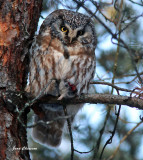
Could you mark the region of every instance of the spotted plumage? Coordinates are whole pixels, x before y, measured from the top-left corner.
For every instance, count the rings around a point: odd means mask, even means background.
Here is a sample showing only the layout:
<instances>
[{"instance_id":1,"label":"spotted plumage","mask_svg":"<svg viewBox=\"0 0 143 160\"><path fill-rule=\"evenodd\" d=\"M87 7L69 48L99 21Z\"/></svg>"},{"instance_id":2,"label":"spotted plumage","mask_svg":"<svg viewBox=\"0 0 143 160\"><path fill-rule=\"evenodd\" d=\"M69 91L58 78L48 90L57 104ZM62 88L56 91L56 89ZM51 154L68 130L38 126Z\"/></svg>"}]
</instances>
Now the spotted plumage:
<instances>
[{"instance_id":1,"label":"spotted plumage","mask_svg":"<svg viewBox=\"0 0 143 160\"><path fill-rule=\"evenodd\" d=\"M93 79L95 68L95 55L94 53L96 45L96 35L94 30L94 26L92 22L89 17L84 15L80 13L74 12L67 10L56 10L47 17L40 28L39 35L36 36L30 51L31 55L29 78L29 83L26 88L26 91L31 93L32 97L40 96L48 94L55 96L59 96L59 100L63 98L72 98L83 93L88 93L90 81ZM60 144L62 132L65 123L65 119L56 121L52 124L48 125L42 124L37 125L33 130L33 135L36 139L42 143L48 144L54 146L56 146ZM38 120L49 121L55 119L55 118L63 116L63 111L61 106L53 104L54 105L48 105L44 104L39 106L44 113L43 118L37 115L35 119L36 123ZM74 116L81 107L83 105L69 105L67 107L68 113Z\"/></svg>"}]
</instances>

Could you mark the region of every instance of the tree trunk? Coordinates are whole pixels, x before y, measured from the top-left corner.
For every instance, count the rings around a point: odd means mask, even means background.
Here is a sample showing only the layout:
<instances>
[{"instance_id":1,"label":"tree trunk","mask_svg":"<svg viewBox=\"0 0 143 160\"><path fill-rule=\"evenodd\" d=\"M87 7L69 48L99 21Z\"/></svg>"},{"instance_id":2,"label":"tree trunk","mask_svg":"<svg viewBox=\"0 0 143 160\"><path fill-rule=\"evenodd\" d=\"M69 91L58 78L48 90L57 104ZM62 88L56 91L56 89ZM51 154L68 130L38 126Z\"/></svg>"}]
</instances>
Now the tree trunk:
<instances>
[{"instance_id":1,"label":"tree trunk","mask_svg":"<svg viewBox=\"0 0 143 160\"><path fill-rule=\"evenodd\" d=\"M27 143L26 128L22 126L22 124L17 120L18 112L16 109L20 111L24 105L25 100L18 92L23 90L26 84L27 75L28 57L28 48L30 47L30 43L33 37L36 30L42 6L42 0L0 0L0 160L25 160L30 159L28 150L22 150L23 147L27 147ZM27 117L28 109L21 115L21 120L25 125L27 122Z\"/></svg>"}]
</instances>

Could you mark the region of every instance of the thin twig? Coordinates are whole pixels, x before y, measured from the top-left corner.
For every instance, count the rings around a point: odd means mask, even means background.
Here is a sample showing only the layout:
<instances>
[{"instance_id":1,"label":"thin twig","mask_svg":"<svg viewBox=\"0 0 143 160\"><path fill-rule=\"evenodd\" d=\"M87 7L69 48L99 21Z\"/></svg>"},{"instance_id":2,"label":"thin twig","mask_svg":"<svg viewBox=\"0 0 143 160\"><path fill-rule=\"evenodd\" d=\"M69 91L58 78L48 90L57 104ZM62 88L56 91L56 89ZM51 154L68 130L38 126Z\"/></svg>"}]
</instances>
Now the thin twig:
<instances>
[{"instance_id":1,"label":"thin twig","mask_svg":"<svg viewBox=\"0 0 143 160\"><path fill-rule=\"evenodd\" d=\"M116 75L118 61L119 51L120 45L119 47L120 43L119 41L120 39L120 35L119 33L118 42L117 49L115 57L114 67L113 70L112 84L111 88L112 87L111 93L112 95L114 90L115 86L114 88L114 83ZM100 160L102 159L102 157L105 147L106 149L107 144L113 143L112 142L112 140L114 136L116 129L119 117L121 106L120 104L119 109L117 115L116 121L115 124L113 132L112 130L112 134L111 136L104 146L100 155ZM116 28L120 30L121 28L121 17L123 5L123 0L121 0L119 12L118 24L119 28ZM108 110L105 123L107 123L107 121L108 121L111 110L111 107L109 107ZM116 86L117 93L118 92L119 92L117 88ZM102 133L102 135L104 131L103 129ZM102 128L105 129L105 126Z\"/></svg>"},{"instance_id":2,"label":"thin twig","mask_svg":"<svg viewBox=\"0 0 143 160\"><path fill-rule=\"evenodd\" d=\"M67 119L67 122L70 136L71 146L71 160L73 160L74 154L74 150L73 137L72 132L70 119ZM63 109L66 117L67 116L68 116L66 105L63 105Z\"/></svg>"},{"instance_id":3,"label":"thin twig","mask_svg":"<svg viewBox=\"0 0 143 160\"><path fill-rule=\"evenodd\" d=\"M143 123L143 121L142 121L137 124L137 125L127 132L127 134L123 137L118 146L113 153L107 160L110 160L114 158L120 147L120 146L127 138L137 127Z\"/></svg>"},{"instance_id":4,"label":"thin twig","mask_svg":"<svg viewBox=\"0 0 143 160\"><path fill-rule=\"evenodd\" d=\"M114 137L117 126L119 118L121 107L121 105L119 105L119 107L118 111L116 115L117 116L114 128L112 132L111 131L112 134L110 138L108 139L103 148L100 156L100 160L102 160L102 158L104 150L108 144L111 144L112 142L113 137Z\"/></svg>"},{"instance_id":5,"label":"thin twig","mask_svg":"<svg viewBox=\"0 0 143 160\"><path fill-rule=\"evenodd\" d=\"M108 21L113 23L114 22L105 15L104 14L103 12L102 14L101 8L102 8L107 5L109 6L109 5L113 4L113 0L111 3L105 3L102 7L102 3L100 3L102 2L98 3L93 0L89 0L96 6L97 9L96 12L99 11L102 16L107 20L108 20ZM94 12L94 14L95 14L95 13Z\"/></svg>"},{"instance_id":6,"label":"thin twig","mask_svg":"<svg viewBox=\"0 0 143 160\"><path fill-rule=\"evenodd\" d=\"M139 15L135 17L134 18L131 22L127 24L124 28L120 29L118 33L116 34L119 34L125 30L133 23L139 18L143 16L143 14Z\"/></svg>"},{"instance_id":7,"label":"thin twig","mask_svg":"<svg viewBox=\"0 0 143 160\"><path fill-rule=\"evenodd\" d=\"M119 118L123 123L128 124L137 124L137 122L132 122L126 121L126 120L121 118L120 116Z\"/></svg>"},{"instance_id":8,"label":"thin twig","mask_svg":"<svg viewBox=\"0 0 143 160\"><path fill-rule=\"evenodd\" d=\"M136 74L130 74L128 75L124 75L118 76L114 79L116 79L119 78L117 79L127 77L136 76L136 78L137 78ZM106 80L110 80L112 78L104 78L104 79L99 77L98 76L99 80L105 81ZM138 73L141 75L143 75L143 72ZM114 83L117 84L119 83Z\"/></svg>"},{"instance_id":9,"label":"thin twig","mask_svg":"<svg viewBox=\"0 0 143 160\"><path fill-rule=\"evenodd\" d=\"M107 123L107 121L110 115L110 112L108 111L105 118L103 127L102 127L100 131L100 135L98 139L95 147L93 148L95 148L93 158L93 160L97 160L95 159L98 158L98 152L99 150L102 137Z\"/></svg>"},{"instance_id":10,"label":"thin twig","mask_svg":"<svg viewBox=\"0 0 143 160\"><path fill-rule=\"evenodd\" d=\"M131 0L127 0L137 5L143 6L143 4L135 2Z\"/></svg>"},{"instance_id":11,"label":"thin twig","mask_svg":"<svg viewBox=\"0 0 143 160\"><path fill-rule=\"evenodd\" d=\"M117 66L118 62L118 60L120 45L119 47L120 41L119 43L120 39L120 33L118 39L117 51L116 52L114 66L113 71L112 84L114 85L115 78L117 69L118 64ZM121 0L119 12L118 24L119 28L117 28L120 32L121 27L121 23L120 19L121 21L121 17L123 6L123 0ZM112 87L111 95L112 94L113 94L114 87Z\"/></svg>"},{"instance_id":12,"label":"thin twig","mask_svg":"<svg viewBox=\"0 0 143 160\"><path fill-rule=\"evenodd\" d=\"M112 87L116 89L117 90L128 92L132 92L133 91L128 89L122 88L117 86L112 84L113 83L105 82L99 82L93 81L89 84L98 84L107 85Z\"/></svg>"},{"instance_id":13,"label":"thin twig","mask_svg":"<svg viewBox=\"0 0 143 160\"><path fill-rule=\"evenodd\" d=\"M93 147L90 151L84 152L79 151L75 149L73 150L76 152L82 154L86 154L91 152L95 149Z\"/></svg>"},{"instance_id":14,"label":"thin twig","mask_svg":"<svg viewBox=\"0 0 143 160\"><path fill-rule=\"evenodd\" d=\"M77 0L73 0L74 2L81 5L82 7L83 8L93 17L108 31L112 36L112 39L114 39L118 40L118 37L116 33L113 33L111 29L103 22L102 21L99 17L98 17L88 8L83 4ZM131 58L132 62L134 68L138 78L142 85L143 85L143 81L142 78L141 78L137 68L136 64L134 60L134 56L133 56L135 52L136 51L128 47L128 46L120 37L119 41L128 52Z\"/></svg>"}]
</instances>

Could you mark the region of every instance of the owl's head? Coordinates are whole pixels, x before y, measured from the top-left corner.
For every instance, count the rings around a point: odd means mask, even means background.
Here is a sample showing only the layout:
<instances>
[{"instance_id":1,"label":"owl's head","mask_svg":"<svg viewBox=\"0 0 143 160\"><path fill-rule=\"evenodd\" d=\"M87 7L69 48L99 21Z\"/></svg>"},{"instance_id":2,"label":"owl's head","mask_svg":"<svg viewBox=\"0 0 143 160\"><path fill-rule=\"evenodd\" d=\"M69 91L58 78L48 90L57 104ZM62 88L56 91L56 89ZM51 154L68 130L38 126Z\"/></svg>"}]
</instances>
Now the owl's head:
<instances>
[{"instance_id":1,"label":"owl's head","mask_svg":"<svg viewBox=\"0 0 143 160\"><path fill-rule=\"evenodd\" d=\"M63 9L61 10L57 10L50 14L45 20L42 26L41 25L40 33L46 33L48 28L50 28L50 31L52 36L57 38L65 45L69 46L75 44L80 44L88 46L92 45L93 48L95 48L96 44L96 36L93 23L89 17L84 15L80 13L75 12Z\"/></svg>"}]
</instances>

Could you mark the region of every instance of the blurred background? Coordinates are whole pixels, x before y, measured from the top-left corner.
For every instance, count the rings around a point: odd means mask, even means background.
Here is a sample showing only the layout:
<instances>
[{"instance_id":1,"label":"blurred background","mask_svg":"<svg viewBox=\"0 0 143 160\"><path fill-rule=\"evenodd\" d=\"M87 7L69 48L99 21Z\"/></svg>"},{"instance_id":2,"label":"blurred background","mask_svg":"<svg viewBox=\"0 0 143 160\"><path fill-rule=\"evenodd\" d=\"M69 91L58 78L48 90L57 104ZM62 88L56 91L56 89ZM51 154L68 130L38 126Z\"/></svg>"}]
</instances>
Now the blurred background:
<instances>
[{"instance_id":1,"label":"blurred background","mask_svg":"<svg viewBox=\"0 0 143 160\"><path fill-rule=\"evenodd\" d=\"M132 96L138 96L139 93L142 99L142 93L143 89L140 82L137 77L133 63L135 63L141 78L143 73L143 0L105 0L80 0L84 6L88 8L98 17L111 29L112 33L118 33L118 37L121 37L128 46L130 48L134 50L133 59L131 59L130 55L126 49L121 46L117 45L118 41L113 39L111 33L110 35L102 24L100 24L93 16L93 22L94 22L98 40L97 47L95 51L96 57L96 73L94 79L95 82L108 82L122 88L130 90L137 89ZM85 104L83 108L79 112L76 117L72 129L75 149L81 152L89 152L87 153L82 153L74 152L74 160L98 160L101 155L102 149L106 142L110 137L115 125L115 122L117 117L115 113L117 112L119 106L99 104ZM115 153L114 160L143 160L143 124L137 124L141 121L140 116L143 116L143 111L126 106L121 106L121 110L115 134L112 140L112 143L106 146L102 156L103 160L108 158ZM64 132L62 143L58 148L50 148L41 145L32 140L31 133L31 129L27 129L28 133L28 139L29 147L37 148L37 151L31 151L31 159L36 160L70 160L71 149L70 138L68 130ZM71 0L67 1L61 0L43 0L43 9L36 34L38 34L40 26L46 17L53 11L57 9L68 9L73 11L77 11L90 16L82 7ZM117 94L116 90L110 86L101 84L94 84L95 93L102 93ZM119 91L120 95L125 95L130 96L130 92ZM32 124L32 120L33 112L31 111L29 115L29 124ZM116 153L117 146L118 148Z\"/></svg>"}]
</instances>

